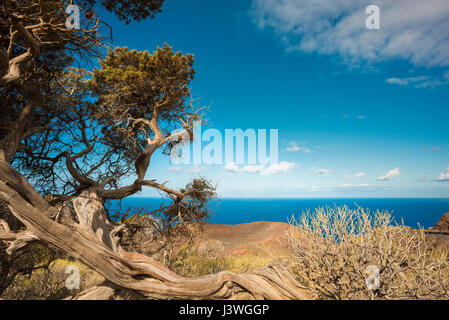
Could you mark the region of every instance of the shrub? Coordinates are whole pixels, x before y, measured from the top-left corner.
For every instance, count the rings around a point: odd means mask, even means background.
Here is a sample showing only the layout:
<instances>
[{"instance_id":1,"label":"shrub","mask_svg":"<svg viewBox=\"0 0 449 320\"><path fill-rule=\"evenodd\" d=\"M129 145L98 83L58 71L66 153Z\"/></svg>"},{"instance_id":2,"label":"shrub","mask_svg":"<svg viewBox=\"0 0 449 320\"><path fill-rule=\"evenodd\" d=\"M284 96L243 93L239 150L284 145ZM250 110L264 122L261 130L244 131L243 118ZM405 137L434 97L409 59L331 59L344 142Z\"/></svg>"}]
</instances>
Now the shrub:
<instances>
[{"instance_id":1,"label":"shrub","mask_svg":"<svg viewBox=\"0 0 449 320\"><path fill-rule=\"evenodd\" d=\"M101 276L78 262L62 259L58 259L51 263L48 269L42 269L36 270L29 275L17 275L11 285L6 289L3 297L6 299L23 300L40 300L47 299L51 300L62 299L70 296L74 296L86 289L90 288L103 282L104 280ZM77 266L80 272L80 288L71 290L67 289L66 284L66 279L70 275L66 273L66 268L70 266Z\"/></svg>"},{"instance_id":2,"label":"shrub","mask_svg":"<svg viewBox=\"0 0 449 320\"><path fill-rule=\"evenodd\" d=\"M429 245L423 230L413 230L402 225L394 225L392 217L388 211L378 211L373 214L361 208L352 210L346 206L336 207L317 208L312 212L304 212L298 219L292 218L288 232L288 239L294 251L292 271L300 283L310 288L317 298L326 299L449 299L449 265L447 252L433 247Z\"/></svg>"},{"instance_id":3,"label":"shrub","mask_svg":"<svg viewBox=\"0 0 449 320\"><path fill-rule=\"evenodd\" d=\"M216 258L223 255L224 253L224 246L222 242L218 240L208 240L210 241L205 241L201 243L198 247L198 254L200 257L211 258Z\"/></svg>"}]
</instances>

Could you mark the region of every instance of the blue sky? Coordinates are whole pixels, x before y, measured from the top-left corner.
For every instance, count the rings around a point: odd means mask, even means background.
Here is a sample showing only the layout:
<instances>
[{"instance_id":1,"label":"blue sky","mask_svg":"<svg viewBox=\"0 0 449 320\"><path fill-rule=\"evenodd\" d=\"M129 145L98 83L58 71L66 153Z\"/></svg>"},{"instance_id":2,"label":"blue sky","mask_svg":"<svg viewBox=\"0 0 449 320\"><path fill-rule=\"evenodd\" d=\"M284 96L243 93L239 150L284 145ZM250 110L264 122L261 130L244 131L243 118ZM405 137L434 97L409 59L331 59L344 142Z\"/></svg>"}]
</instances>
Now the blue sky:
<instances>
[{"instance_id":1,"label":"blue sky","mask_svg":"<svg viewBox=\"0 0 449 320\"><path fill-rule=\"evenodd\" d=\"M237 1L209 0L166 0L162 12L154 19L126 26L108 15L105 20L113 26L114 45L152 51L166 42L177 51L194 54L197 74L192 84L192 93L202 104L210 107L208 114L210 125L224 133L225 129L271 128L279 130L279 162L290 163L287 167L272 174L227 170L223 165L171 167L169 158L157 154L152 162L148 177L168 182L173 187L185 185L191 177L202 175L217 183L220 196L225 197L449 197L449 59L449 5L447 1L379 0L381 30L368 30L365 26L365 7L376 2L346 0L334 1L315 0L313 6L306 0L241 0ZM156 195L150 190L144 190L143 197Z\"/></svg>"}]
</instances>

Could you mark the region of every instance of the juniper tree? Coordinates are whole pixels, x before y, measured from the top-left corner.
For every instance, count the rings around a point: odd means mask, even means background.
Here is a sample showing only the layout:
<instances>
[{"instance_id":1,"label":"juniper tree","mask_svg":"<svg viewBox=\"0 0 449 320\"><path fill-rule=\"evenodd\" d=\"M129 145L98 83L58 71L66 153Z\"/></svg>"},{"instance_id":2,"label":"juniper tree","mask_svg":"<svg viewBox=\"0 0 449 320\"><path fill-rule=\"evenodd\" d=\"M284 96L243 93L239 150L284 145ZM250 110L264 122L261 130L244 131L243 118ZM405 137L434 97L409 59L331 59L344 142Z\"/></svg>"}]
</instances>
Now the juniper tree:
<instances>
[{"instance_id":1,"label":"juniper tree","mask_svg":"<svg viewBox=\"0 0 449 320\"><path fill-rule=\"evenodd\" d=\"M151 178L151 158L158 149L168 153L182 141L181 136L191 136L194 122L203 120L202 108L192 103L189 86L194 75L193 56L176 52L167 44L151 53L119 48L111 49L103 56L106 41L101 30L106 26L98 17L94 9L101 5L127 23L153 16L162 9L162 1L79 1L84 15L80 29L67 30L65 9L72 1L23 0L19 1L2 0L0 16L0 88L2 106L0 136L0 198L25 228L13 230L5 220L1 221L0 237L8 246L8 252L18 252L35 242L54 247L96 271L108 282L81 294L79 298L108 298L118 290L126 290L144 298L230 298L237 297L277 299L306 297L305 292L284 268L274 266L241 275L225 272L192 279L181 277L148 256L124 250L120 244L120 233L125 225L113 225L103 203L109 199L122 199L138 193L144 188L154 188L172 201L163 210L169 226L198 221L207 216L206 203L215 193L214 186L204 179L195 180L179 191ZM72 66L56 63L60 68L43 77L57 57L74 59ZM94 58L100 58L98 69L82 70L76 66ZM172 134L174 128L182 129Z\"/></svg>"}]
</instances>

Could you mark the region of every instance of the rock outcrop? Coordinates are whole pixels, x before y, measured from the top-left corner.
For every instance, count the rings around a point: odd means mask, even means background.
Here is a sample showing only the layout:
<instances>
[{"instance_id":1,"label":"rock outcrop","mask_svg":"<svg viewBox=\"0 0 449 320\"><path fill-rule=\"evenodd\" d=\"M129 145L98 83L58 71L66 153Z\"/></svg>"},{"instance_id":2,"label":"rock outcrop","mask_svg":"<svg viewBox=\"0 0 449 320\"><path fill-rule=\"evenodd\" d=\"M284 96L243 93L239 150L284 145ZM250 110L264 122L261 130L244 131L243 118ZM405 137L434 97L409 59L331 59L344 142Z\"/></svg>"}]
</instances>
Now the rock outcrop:
<instances>
[{"instance_id":1,"label":"rock outcrop","mask_svg":"<svg viewBox=\"0 0 449 320\"><path fill-rule=\"evenodd\" d=\"M447 213L442 216L442 217L435 225L432 229L432 231L438 232L449 233L449 213Z\"/></svg>"}]
</instances>

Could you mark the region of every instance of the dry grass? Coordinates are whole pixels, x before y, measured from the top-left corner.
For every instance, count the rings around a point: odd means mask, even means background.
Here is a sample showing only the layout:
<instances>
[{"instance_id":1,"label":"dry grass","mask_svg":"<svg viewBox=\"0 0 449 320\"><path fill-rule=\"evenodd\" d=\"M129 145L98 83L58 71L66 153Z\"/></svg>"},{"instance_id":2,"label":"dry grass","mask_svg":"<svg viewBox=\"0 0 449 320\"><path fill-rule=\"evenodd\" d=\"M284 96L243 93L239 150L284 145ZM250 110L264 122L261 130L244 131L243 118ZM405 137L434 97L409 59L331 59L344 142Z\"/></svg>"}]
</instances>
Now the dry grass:
<instances>
[{"instance_id":1,"label":"dry grass","mask_svg":"<svg viewBox=\"0 0 449 320\"><path fill-rule=\"evenodd\" d=\"M182 248L171 267L174 271L183 276L190 277L195 277L224 271L228 271L236 273L243 273L267 266L274 260L268 257L252 254L248 254L239 256L233 255L225 255L221 241L211 240L197 246L193 246Z\"/></svg>"},{"instance_id":2,"label":"dry grass","mask_svg":"<svg viewBox=\"0 0 449 320\"><path fill-rule=\"evenodd\" d=\"M295 253L292 271L299 281L311 289L317 298L326 299L449 299L449 265L447 251L431 247L426 240L423 230L413 230L402 225L394 225L390 214L385 211L370 212L361 208L353 210L345 206L336 207L319 208L312 212L305 212L297 219L292 219L288 234L289 241ZM378 278L373 272L378 271Z\"/></svg>"}]
</instances>

